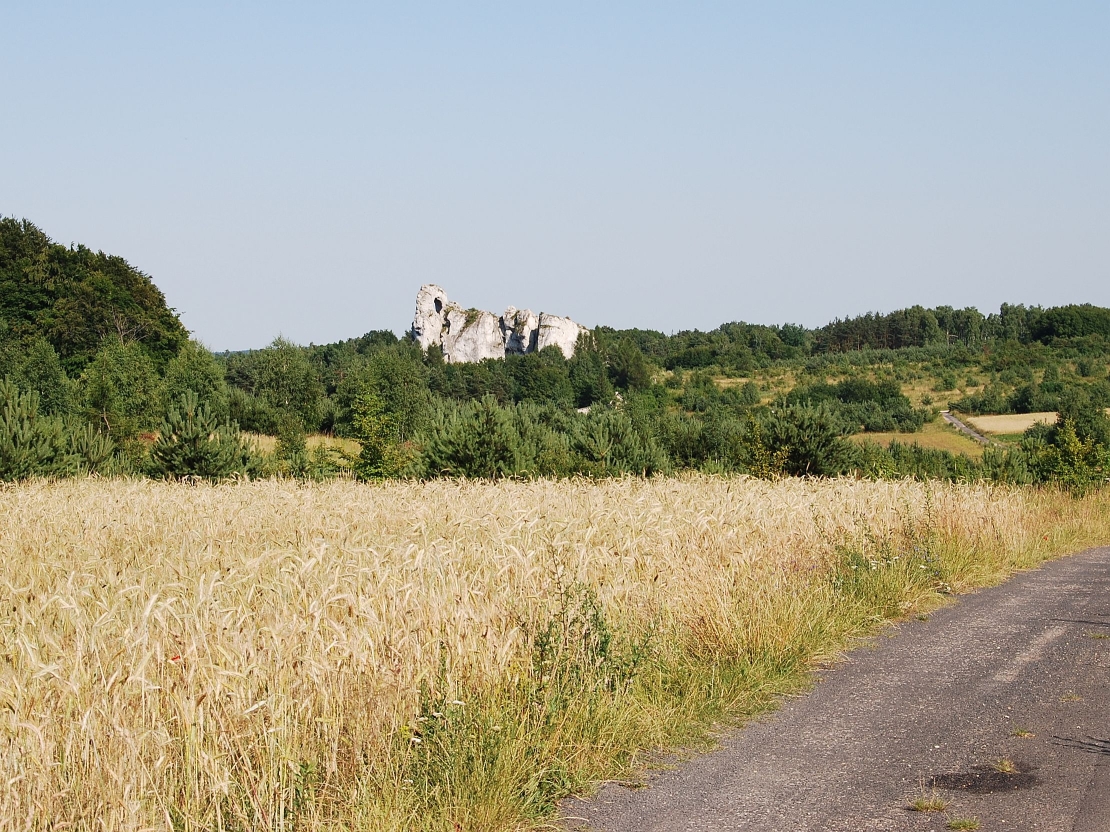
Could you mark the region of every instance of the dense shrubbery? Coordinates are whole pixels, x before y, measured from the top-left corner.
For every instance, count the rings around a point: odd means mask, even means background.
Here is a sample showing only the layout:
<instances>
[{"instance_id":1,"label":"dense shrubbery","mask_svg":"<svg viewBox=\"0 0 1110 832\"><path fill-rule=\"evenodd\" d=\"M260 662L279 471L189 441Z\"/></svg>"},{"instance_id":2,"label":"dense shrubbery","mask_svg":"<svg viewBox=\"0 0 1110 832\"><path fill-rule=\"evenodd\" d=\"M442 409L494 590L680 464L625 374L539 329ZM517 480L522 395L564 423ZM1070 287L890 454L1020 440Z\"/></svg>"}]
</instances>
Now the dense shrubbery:
<instances>
[{"instance_id":1,"label":"dense shrubbery","mask_svg":"<svg viewBox=\"0 0 1110 832\"><path fill-rule=\"evenodd\" d=\"M39 394L32 391L22 391L9 379L0 379L0 480L19 480L37 476L63 476L81 473L93 473L105 469L110 460L113 448L111 441L86 424L41 412Z\"/></svg>"},{"instance_id":2,"label":"dense shrubbery","mask_svg":"<svg viewBox=\"0 0 1110 832\"><path fill-rule=\"evenodd\" d=\"M913 432L921 429L925 422L934 416L929 410L914 409L896 381L890 380L876 383L863 378L849 378L834 385L821 383L797 387L784 397L787 404L812 403L826 403L844 425L846 433L854 433L860 430L878 432L894 431Z\"/></svg>"},{"instance_id":3,"label":"dense shrubbery","mask_svg":"<svg viewBox=\"0 0 1110 832\"><path fill-rule=\"evenodd\" d=\"M1034 431L1020 447L986 453L981 462L899 441L885 447L847 442L848 435L862 431L901 431L910 439L934 413L912 406L899 380L916 378L936 389L953 389L977 373L987 375L986 385L952 404L973 413L1066 409L1066 401L1078 395L1092 412L1110 402L1110 388L1098 357L1084 359L1083 373L1048 360L1038 377L992 355L977 364L964 347L950 348L951 355L914 348L905 351L922 362L893 351L835 355L783 364L797 373L797 385L770 400L754 379L724 385L709 370L666 371L642 352L632 336L585 338L570 361L557 350L477 364L446 365L435 350L424 356L409 342L374 334L343 344L302 348L280 339L261 351L216 357L197 343L186 343L160 372L137 343L107 339L78 378L70 379L49 342L36 340L9 365L10 389L26 393L19 406L27 411L33 395L38 449L5 467L3 476L60 475L95 469L169 476L216 477L248 472L323 477L346 471L365 479L448 476L491 477L648 474L686 469L763 476L856 474L1027 482L1056 481L1083 488L1105 477L1107 436L1070 416L1060 427ZM267 461L250 455L229 422L279 439ZM352 455L322 447L307 449L304 435L324 431L358 440L362 451ZM115 451L93 462L79 462L78 444L97 439Z\"/></svg>"},{"instance_id":4,"label":"dense shrubbery","mask_svg":"<svg viewBox=\"0 0 1110 832\"><path fill-rule=\"evenodd\" d=\"M573 414L531 402L502 406L490 395L478 401L460 405L445 405L431 426L412 472L420 476L452 476L493 478L536 475L563 476L569 475L606 476L627 474L648 475L669 469L667 457L652 434L638 430L628 414L609 408L597 408L586 414Z\"/></svg>"},{"instance_id":5,"label":"dense shrubbery","mask_svg":"<svg viewBox=\"0 0 1110 832\"><path fill-rule=\"evenodd\" d=\"M1010 379L1013 383L1009 385L1001 381L988 385L978 392L951 402L950 407L972 415L1043 412L1060 410L1064 399L1077 392L1089 399L1093 405L1110 408L1110 383L1104 378L1097 378L1097 364L1087 361L1082 369L1077 366L1076 377L1068 383L1062 378L1058 365L1047 364L1039 381L1034 380L1031 374L1011 374Z\"/></svg>"},{"instance_id":6,"label":"dense shrubbery","mask_svg":"<svg viewBox=\"0 0 1110 832\"><path fill-rule=\"evenodd\" d=\"M570 360L557 348L473 364L447 364L436 347L423 354L413 342L380 330L349 341L305 348L278 337L265 349L217 356L191 340L150 280L118 257L55 245L30 223L0 218L0 374L5 411L0 444L0 479L96 470L178 477L263 473L322 478L346 471L362 479L447 476L484 477L651 474L685 469L764 476L857 474L1030 482L1059 481L1080 489L1105 479L1110 436L1100 409L1110 406L1110 311L1089 305L1052 308L1003 305L999 313L920 307L835 321L819 329L727 323L710 332L597 329L581 338ZM1061 411L1059 424L1035 430L1007 451L989 449L980 462L900 441L885 448L846 440L857 432L917 432L934 414L932 393L945 394L954 408L973 414ZM236 427L276 438L276 448L264 456L247 448ZM306 443L306 435L322 432L358 441L358 452ZM903 388L915 384L923 407L914 407Z\"/></svg>"}]
</instances>

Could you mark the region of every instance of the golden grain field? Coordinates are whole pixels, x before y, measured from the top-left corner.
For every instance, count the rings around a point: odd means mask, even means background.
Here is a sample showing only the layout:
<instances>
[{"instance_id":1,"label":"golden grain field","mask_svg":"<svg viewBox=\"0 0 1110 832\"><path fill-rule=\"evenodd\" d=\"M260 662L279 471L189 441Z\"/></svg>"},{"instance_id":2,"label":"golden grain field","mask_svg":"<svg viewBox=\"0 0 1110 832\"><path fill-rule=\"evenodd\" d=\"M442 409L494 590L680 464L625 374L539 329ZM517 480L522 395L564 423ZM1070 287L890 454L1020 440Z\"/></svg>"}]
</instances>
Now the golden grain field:
<instances>
[{"instance_id":1,"label":"golden grain field","mask_svg":"<svg viewBox=\"0 0 1110 832\"><path fill-rule=\"evenodd\" d=\"M1035 413L976 416L960 416L961 419L977 430L985 434L1019 434L1038 423L1053 424L1056 420L1058 415L1054 412L1033 412Z\"/></svg>"},{"instance_id":2,"label":"golden grain field","mask_svg":"<svg viewBox=\"0 0 1110 832\"><path fill-rule=\"evenodd\" d=\"M1015 414L972 416L959 416L963 421L985 434L1005 435L1020 434L1037 423L1052 424L1056 422L1058 414L1053 412L1037 412L1022 414ZM1106 408L1106 413L1110 416L1110 408Z\"/></svg>"},{"instance_id":3,"label":"golden grain field","mask_svg":"<svg viewBox=\"0 0 1110 832\"><path fill-rule=\"evenodd\" d=\"M529 660L527 623L550 615L569 586L587 586L622 632L652 631L707 656L799 639L821 624L820 612L806 609L798 590L835 565L846 546L868 557L898 558L920 529L968 562L948 580L980 583L1063 545L1059 496L984 486L798 479L773 482L695 476L667 479L401 483L375 486L343 481L307 485L285 480L190 486L142 480L79 479L0 486L0 829L505 829L506 820L471 807L465 821L422 820L407 807L397 756L423 697L437 689L463 709L485 690L513 690ZM977 554L994 552L997 562L972 563ZM444 812L465 813L458 798Z\"/></svg>"}]
</instances>

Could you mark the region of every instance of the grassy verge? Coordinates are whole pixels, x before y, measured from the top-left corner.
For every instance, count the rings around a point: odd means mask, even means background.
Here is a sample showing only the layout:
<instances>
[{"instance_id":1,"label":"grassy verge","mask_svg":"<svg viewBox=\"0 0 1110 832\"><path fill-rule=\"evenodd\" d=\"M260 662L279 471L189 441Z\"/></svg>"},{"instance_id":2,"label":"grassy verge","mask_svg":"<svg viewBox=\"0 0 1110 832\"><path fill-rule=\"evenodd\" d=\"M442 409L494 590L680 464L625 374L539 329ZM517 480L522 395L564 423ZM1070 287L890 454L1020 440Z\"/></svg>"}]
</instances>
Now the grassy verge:
<instances>
[{"instance_id":1,"label":"grassy verge","mask_svg":"<svg viewBox=\"0 0 1110 832\"><path fill-rule=\"evenodd\" d=\"M563 633L557 653L521 673L510 688L469 692L472 704L452 708L440 701L424 709L421 718L434 727L422 744L397 749L401 789L396 801L409 807L408 829L509 829L546 825L558 798L588 790L598 781L634 777L639 752L648 749L711 746L713 730L737 724L775 707L782 696L806 689L814 666L829 661L884 624L949 603L953 594L999 583L1015 571L1033 567L1057 555L1110 539L1106 498L1079 501L1056 493L1031 497L1047 534L1023 541L953 538L928 519L880 538L838 547L838 556L828 569L783 587L750 586L684 631L614 640L609 625L593 607L577 609L578 594L566 596L555 620Z\"/></svg>"},{"instance_id":2,"label":"grassy verge","mask_svg":"<svg viewBox=\"0 0 1110 832\"><path fill-rule=\"evenodd\" d=\"M1110 500L1103 494L1078 500L1056 492L916 483L761 481L690 477L654 480L366 485L265 482L212 487L124 481L37 483L0 489L0 554L6 567L0 591L0 741L0 827L230 829L504 830L545 826L559 797L635 770L644 750L709 743L714 726L739 722L807 684L808 673L891 619L927 611L959 592L999 581L1011 572L1110 538Z\"/></svg>"},{"instance_id":3,"label":"grassy verge","mask_svg":"<svg viewBox=\"0 0 1110 832\"><path fill-rule=\"evenodd\" d=\"M915 433L875 432L853 434L850 439L858 443L871 442L887 447L894 441L908 445L916 443L922 447L950 452L956 454L964 454L974 459L980 459L983 454L983 445L960 432L940 418L925 424L921 431Z\"/></svg>"}]
</instances>

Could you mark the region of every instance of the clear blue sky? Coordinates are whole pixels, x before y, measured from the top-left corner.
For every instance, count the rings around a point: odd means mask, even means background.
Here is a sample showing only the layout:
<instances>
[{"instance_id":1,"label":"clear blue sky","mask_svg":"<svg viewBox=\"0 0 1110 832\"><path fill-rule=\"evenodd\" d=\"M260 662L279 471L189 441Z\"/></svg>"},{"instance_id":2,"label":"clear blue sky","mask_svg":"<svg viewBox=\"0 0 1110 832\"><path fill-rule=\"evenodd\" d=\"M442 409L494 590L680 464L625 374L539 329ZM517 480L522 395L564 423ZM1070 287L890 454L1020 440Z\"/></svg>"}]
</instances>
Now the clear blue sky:
<instances>
[{"instance_id":1,"label":"clear blue sky","mask_svg":"<svg viewBox=\"0 0 1110 832\"><path fill-rule=\"evenodd\" d=\"M461 303L499 311L510 304L572 316L583 323L679 330L737 320L818 325L834 317L921 303L997 309L1000 302L1110 304L1110 3L1100 2L575 3L56 3L48 1L6 5L0 23L0 62L6 90L0 116L0 214L31 219L53 238L119 254L153 277L191 330L213 349L261 347L279 333L301 343L334 341L380 328L406 330L420 283L439 282Z\"/></svg>"}]
</instances>

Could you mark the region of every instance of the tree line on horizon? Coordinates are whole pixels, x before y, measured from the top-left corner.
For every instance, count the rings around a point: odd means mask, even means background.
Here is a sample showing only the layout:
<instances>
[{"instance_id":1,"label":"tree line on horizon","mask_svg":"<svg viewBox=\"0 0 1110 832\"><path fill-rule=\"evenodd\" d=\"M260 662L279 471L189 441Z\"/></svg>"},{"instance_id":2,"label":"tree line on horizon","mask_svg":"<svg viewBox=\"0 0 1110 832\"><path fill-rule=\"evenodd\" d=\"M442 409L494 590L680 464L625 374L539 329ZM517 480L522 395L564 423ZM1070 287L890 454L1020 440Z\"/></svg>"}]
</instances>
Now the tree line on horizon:
<instances>
[{"instance_id":1,"label":"tree line on horizon","mask_svg":"<svg viewBox=\"0 0 1110 832\"><path fill-rule=\"evenodd\" d=\"M447 364L437 347L423 353L411 340L383 330L327 345L301 347L279 337L264 349L216 355L192 340L151 279L117 257L55 243L28 221L0 220L0 479L94 471L174 476L266 475L391 477L655 474L688 469L773 475L931 476L1023 482L1071 479L1093 483L1105 477L1110 434L1100 409L1109 405L1110 310L1087 304L1050 308L1003 305L999 313L920 307L836 321L818 328L728 323L710 332L664 333L599 327L582 338L570 360L557 348L473 364ZM989 382L977 393L951 402L971 412L1060 409L1061 422L1006 451L990 450L981 461L917 447L911 436L935 415L935 408L913 407L901 388L904 375L926 367L937 375L937 393L954 390L958 374L985 373ZM326 433L358 440L359 454L306 445L307 434ZM908 441L885 447L846 441L855 432L905 432ZM753 375L788 367L797 383L788 391L766 389ZM277 436L276 452L261 456L240 431Z\"/></svg>"}]
</instances>

